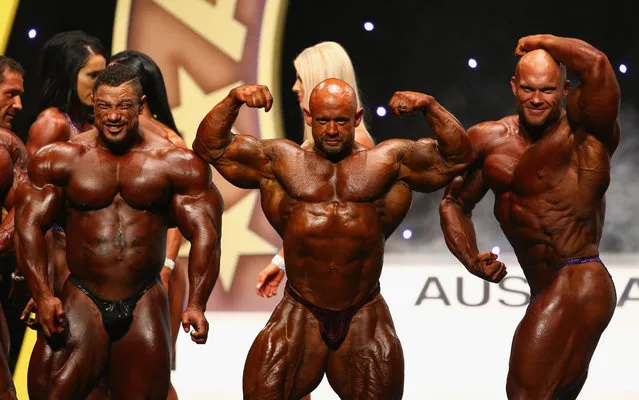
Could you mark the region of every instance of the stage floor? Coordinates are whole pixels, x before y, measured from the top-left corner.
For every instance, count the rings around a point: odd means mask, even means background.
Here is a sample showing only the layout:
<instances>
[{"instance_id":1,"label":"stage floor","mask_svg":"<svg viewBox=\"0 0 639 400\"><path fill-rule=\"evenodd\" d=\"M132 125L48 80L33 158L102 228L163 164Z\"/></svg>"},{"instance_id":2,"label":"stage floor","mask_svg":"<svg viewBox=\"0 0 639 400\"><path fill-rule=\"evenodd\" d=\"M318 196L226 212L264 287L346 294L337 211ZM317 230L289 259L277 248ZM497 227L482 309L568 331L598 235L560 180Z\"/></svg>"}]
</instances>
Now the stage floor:
<instances>
[{"instance_id":1,"label":"stage floor","mask_svg":"<svg viewBox=\"0 0 639 400\"><path fill-rule=\"evenodd\" d=\"M500 257L507 264L509 275L500 285L487 285L470 274L449 255L389 254L386 258L381 280L382 292L390 308L405 353L405 399L506 399L505 384L512 335L528 304L528 290L522 272L513 256L506 253ZM208 344L196 347L184 332L180 333L177 346L177 368L171 376L181 399L241 399L241 378L245 358L253 340L269 318L270 312L207 312L211 328ZM619 400L639 398L636 361L639 357L639 267L637 254L602 255L615 282L618 298L616 313L602 338L592 361L588 380L579 400L610 398ZM313 400L337 399L325 378L312 395Z\"/></svg>"}]
</instances>

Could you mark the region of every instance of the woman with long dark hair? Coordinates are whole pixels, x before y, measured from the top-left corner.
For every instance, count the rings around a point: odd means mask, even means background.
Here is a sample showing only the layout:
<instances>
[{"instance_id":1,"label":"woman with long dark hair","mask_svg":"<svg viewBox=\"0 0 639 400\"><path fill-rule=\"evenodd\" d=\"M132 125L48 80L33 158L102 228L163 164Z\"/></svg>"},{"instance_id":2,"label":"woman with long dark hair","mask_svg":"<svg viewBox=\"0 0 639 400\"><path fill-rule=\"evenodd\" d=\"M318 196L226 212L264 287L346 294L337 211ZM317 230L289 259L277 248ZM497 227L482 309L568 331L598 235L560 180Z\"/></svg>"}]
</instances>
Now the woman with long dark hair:
<instances>
[{"instance_id":1,"label":"woman with long dark hair","mask_svg":"<svg viewBox=\"0 0 639 400\"><path fill-rule=\"evenodd\" d=\"M81 31L70 31L57 34L45 43L40 56L37 79L40 89L37 107L38 116L30 128L26 146L31 156L40 148L54 142L68 141L91 127L92 117L92 88L97 76L106 66L106 54L100 40ZM63 228L59 225L55 225L46 235L50 264L55 293L59 293L68 275L68 268L66 262L66 242Z\"/></svg>"},{"instance_id":2,"label":"woman with long dark hair","mask_svg":"<svg viewBox=\"0 0 639 400\"><path fill-rule=\"evenodd\" d=\"M39 83L40 91L37 106L38 117L30 129L27 144L28 151L32 154L45 145L58 141L68 141L79 133L90 128L92 111L92 88L97 76L106 66L106 55L103 47L99 40L81 31L71 31L57 34L44 44L40 58L37 79Z\"/></svg>"}]
</instances>

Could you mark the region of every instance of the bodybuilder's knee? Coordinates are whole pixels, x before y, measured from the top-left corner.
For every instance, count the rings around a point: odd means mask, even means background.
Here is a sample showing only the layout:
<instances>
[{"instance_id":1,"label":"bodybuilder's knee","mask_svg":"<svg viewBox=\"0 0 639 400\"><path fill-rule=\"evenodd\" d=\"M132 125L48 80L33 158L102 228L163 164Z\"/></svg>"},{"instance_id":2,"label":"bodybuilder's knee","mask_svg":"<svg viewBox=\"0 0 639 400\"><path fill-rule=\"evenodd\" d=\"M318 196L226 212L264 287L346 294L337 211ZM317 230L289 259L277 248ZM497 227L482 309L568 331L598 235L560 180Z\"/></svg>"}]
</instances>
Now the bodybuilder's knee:
<instances>
[{"instance_id":1,"label":"bodybuilder's knee","mask_svg":"<svg viewBox=\"0 0 639 400\"><path fill-rule=\"evenodd\" d=\"M509 375L506 386L507 398L510 400L553 400L552 391L548 391L543 388L539 387L535 388L525 386L513 379Z\"/></svg>"},{"instance_id":2,"label":"bodybuilder's knee","mask_svg":"<svg viewBox=\"0 0 639 400\"><path fill-rule=\"evenodd\" d=\"M40 399L46 399L50 400L59 399L68 399L85 398L90 394L90 389L85 385L79 384L79 383L72 374L67 373L65 374L57 374L49 379L45 385L41 385L41 387L35 387L31 384L29 384L29 396L31 400ZM39 394L36 398L32 394L32 390Z\"/></svg>"}]
</instances>

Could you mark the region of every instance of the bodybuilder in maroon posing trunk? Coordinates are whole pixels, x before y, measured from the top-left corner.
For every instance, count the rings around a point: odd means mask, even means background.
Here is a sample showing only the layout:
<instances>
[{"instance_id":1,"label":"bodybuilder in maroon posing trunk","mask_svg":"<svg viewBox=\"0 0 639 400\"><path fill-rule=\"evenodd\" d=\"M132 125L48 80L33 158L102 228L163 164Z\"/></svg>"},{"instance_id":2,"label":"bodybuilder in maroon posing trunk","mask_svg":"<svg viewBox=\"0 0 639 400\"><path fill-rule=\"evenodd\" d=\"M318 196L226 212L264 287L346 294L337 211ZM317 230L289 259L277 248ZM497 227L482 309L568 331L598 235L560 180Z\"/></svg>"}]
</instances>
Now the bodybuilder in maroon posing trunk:
<instances>
[{"instance_id":1,"label":"bodybuilder in maroon posing trunk","mask_svg":"<svg viewBox=\"0 0 639 400\"><path fill-rule=\"evenodd\" d=\"M467 132L478 157L463 179L458 178L449 186L441 204L441 223L449 248L470 272L496 282L505 276L505 267L494 254L478 252L471 216L472 210L489 189L495 193L494 213L514 250L531 288L531 302L514 336L507 385L509 399L574 399L585 382L589 363L599 339L613 315L616 299L613 283L599 256L598 247L604 219L605 205L604 195L610 180L610 159L619 142L620 134L618 116L620 93L613 69L604 54L581 40L542 35L521 38L515 52L521 57L511 84L516 100L517 114L494 122L481 123ZM581 85L568 96L569 86L564 69L560 62L580 76ZM567 106L565 111L562 104L567 95Z\"/></svg>"},{"instance_id":2,"label":"bodybuilder in maroon posing trunk","mask_svg":"<svg viewBox=\"0 0 639 400\"><path fill-rule=\"evenodd\" d=\"M283 238L289 283L283 299L249 351L244 372L244 398L249 399L299 399L314 389L326 373L331 385L341 398L399 399L403 391L403 354L387 305L380 294L379 279L383 262L384 243L408 211L413 190L428 192L444 186L470 162L471 154L465 132L457 120L430 96L411 92L399 92L391 99L390 108L397 115L418 110L424 112L438 139L388 140L370 150L354 141L354 129L361 121L363 110L358 109L354 90L343 81L328 79L319 84L311 94L310 109L305 111L305 122L312 126L315 145L306 151L287 139L259 140L251 136L232 134L230 130L241 106L271 108L272 98L266 87L249 85L236 88L208 114L198 129L194 150L217 168L225 178L240 187L260 189L262 206L268 219Z\"/></svg>"},{"instance_id":3,"label":"bodybuilder in maroon posing trunk","mask_svg":"<svg viewBox=\"0 0 639 400\"><path fill-rule=\"evenodd\" d=\"M221 218L221 198L212 183L209 166L188 150L177 147L167 140L140 128L138 119L144 98L138 78L130 67L117 64L101 72L94 88L95 128L69 142L45 146L34 155L29 171L30 181L20 186L17 199L16 228L18 258L35 299L41 331L31 358L28 383L30 399L85 398L102 377L106 378L112 399L135 398L166 399L169 385L171 339L167 298L159 279L164 260L167 229L175 225L192 244L189 260L190 298L181 320L186 331L193 325L192 340L204 344L208 333L208 324L204 315L205 306L219 271L219 237ZM47 279L47 264L44 233L54 222L65 226L70 245L66 249L70 275L63 288L60 298L54 297Z\"/></svg>"}]
</instances>

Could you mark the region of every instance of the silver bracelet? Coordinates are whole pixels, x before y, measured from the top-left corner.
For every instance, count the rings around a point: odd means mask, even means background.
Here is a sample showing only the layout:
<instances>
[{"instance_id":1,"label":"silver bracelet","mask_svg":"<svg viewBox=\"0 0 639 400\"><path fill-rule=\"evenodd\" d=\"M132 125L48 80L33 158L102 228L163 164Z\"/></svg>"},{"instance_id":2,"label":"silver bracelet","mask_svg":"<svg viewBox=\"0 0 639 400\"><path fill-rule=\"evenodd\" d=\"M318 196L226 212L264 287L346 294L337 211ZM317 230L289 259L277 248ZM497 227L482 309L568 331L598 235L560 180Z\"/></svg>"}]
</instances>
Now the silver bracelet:
<instances>
[{"instance_id":1,"label":"silver bracelet","mask_svg":"<svg viewBox=\"0 0 639 400\"><path fill-rule=\"evenodd\" d=\"M164 265L165 268L166 266L169 270L173 271L175 267L175 261L167 257L165 260Z\"/></svg>"},{"instance_id":2,"label":"silver bracelet","mask_svg":"<svg viewBox=\"0 0 639 400\"><path fill-rule=\"evenodd\" d=\"M272 258L271 263L272 263L277 266L280 270L285 271L285 261L283 257L278 254L277 254Z\"/></svg>"}]
</instances>

